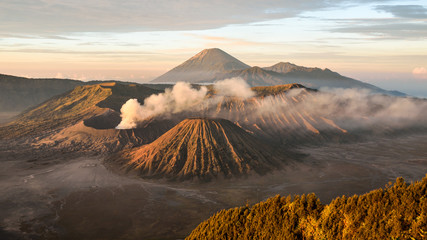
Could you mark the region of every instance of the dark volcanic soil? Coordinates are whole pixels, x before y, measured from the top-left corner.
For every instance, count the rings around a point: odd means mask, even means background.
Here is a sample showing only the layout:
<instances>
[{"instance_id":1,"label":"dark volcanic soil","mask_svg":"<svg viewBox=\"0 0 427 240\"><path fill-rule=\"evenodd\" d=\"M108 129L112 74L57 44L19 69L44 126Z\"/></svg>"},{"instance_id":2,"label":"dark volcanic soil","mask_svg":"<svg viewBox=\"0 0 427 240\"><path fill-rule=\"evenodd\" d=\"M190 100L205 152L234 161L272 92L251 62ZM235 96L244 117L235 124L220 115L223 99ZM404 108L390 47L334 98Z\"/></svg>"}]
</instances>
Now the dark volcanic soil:
<instances>
[{"instance_id":1,"label":"dark volcanic soil","mask_svg":"<svg viewBox=\"0 0 427 240\"><path fill-rule=\"evenodd\" d=\"M324 203L328 203L331 199L344 194L349 195L363 193L383 186L401 175L408 181L421 179L427 172L427 134L421 135L401 136L397 138L378 138L361 143L343 144L333 144L321 147L301 148L300 152L310 154L299 162L286 166L284 170L263 176L254 175L249 177L213 181L209 183L187 182L174 183L163 180L145 180L117 175L107 170L102 164L102 158L86 157L67 159L58 155L58 159L47 161L27 161L25 154L20 159L2 158L8 154L0 155L0 239L75 239L122 239L172 239L183 238L200 222L221 209L257 202L277 194L288 195L315 192Z\"/></svg>"}]
</instances>

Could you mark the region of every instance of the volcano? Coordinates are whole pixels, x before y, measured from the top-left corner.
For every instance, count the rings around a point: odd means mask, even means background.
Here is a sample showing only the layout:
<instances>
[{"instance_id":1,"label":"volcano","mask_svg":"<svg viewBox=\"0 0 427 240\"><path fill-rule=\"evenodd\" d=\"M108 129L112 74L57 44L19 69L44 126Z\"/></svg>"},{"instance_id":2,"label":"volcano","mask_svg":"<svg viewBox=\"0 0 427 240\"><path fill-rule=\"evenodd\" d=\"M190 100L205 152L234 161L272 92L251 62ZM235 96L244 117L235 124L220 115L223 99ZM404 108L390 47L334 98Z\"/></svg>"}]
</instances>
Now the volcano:
<instances>
[{"instance_id":1,"label":"volcano","mask_svg":"<svg viewBox=\"0 0 427 240\"><path fill-rule=\"evenodd\" d=\"M218 48L213 48L211 49L206 49L200 52L183 63L155 79L151 82L161 82L170 83L174 82L183 81L193 83L197 83L206 81L213 78L215 74L222 73L229 71L249 68L251 67Z\"/></svg>"},{"instance_id":2,"label":"volcano","mask_svg":"<svg viewBox=\"0 0 427 240\"><path fill-rule=\"evenodd\" d=\"M164 177L177 180L197 179L203 181L222 176L226 178L245 175L252 173L264 174L279 167L284 163L283 158L287 154L276 154L272 147L264 144L244 130L228 120L222 119L193 118L184 120L150 144L120 152L106 160L108 165L117 167L127 172L134 172L143 177L150 178L159 178Z\"/></svg>"}]
</instances>

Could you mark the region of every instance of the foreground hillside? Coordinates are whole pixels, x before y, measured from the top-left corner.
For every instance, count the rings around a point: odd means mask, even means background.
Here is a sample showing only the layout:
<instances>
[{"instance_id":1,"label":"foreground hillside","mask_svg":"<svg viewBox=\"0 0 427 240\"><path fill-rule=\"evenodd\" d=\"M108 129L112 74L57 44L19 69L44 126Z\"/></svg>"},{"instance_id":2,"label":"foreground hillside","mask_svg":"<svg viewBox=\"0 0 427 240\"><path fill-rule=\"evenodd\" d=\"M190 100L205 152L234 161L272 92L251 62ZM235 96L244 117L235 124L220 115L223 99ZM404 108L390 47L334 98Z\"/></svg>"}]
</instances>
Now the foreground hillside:
<instances>
[{"instance_id":1,"label":"foreground hillside","mask_svg":"<svg viewBox=\"0 0 427 240\"><path fill-rule=\"evenodd\" d=\"M407 185L402 178L398 178L393 186L388 186L384 189L375 190L359 196L355 195L351 197L339 197L335 199L328 205L323 205L314 194L290 197L274 197L250 207L248 206L221 211L199 225L186 239L427 239L427 175L421 180Z\"/></svg>"}]
</instances>

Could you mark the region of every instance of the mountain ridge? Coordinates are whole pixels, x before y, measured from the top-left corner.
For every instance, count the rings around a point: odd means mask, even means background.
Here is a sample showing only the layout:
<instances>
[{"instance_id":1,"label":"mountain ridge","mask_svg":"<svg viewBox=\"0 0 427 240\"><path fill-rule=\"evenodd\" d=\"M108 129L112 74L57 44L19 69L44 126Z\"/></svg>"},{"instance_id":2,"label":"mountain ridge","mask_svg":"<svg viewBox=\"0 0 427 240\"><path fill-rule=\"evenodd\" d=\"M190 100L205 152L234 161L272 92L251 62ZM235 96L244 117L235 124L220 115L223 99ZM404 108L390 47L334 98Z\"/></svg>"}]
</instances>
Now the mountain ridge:
<instances>
[{"instance_id":1,"label":"mountain ridge","mask_svg":"<svg viewBox=\"0 0 427 240\"><path fill-rule=\"evenodd\" d=\"M76 86L84 84L83 82L78 80L49 78L43 79L21 77L3 74L0 74L0 112L14 111L15 112L21 111L27 108L41 103L54 96L74 89Z\"/></svg>"},{"instance_id":2,"label":"mountain ridge","mask_svg":"<svg viewBox=\"0 0 427 240\"><path fill-rule=\"evenodd\" d=\"M203 50L176 67L151 81L155 83L169 83L183 81L194 83L211 83L229 78L239 77L246 81L251 87L262 86L269 86L296 83L301 84L307 87L316 89L323 88L350 88L367 89L375 93L399 96L406 96L406 94L395 91L388 91L368 83L344 76L327 68L324 69L300 66L289 62L280 62L271 66L267 67L250 66L244 63L218 48L212 48ZM212 57L217 55L223 57Z\"/></svg>"}]
</instances>

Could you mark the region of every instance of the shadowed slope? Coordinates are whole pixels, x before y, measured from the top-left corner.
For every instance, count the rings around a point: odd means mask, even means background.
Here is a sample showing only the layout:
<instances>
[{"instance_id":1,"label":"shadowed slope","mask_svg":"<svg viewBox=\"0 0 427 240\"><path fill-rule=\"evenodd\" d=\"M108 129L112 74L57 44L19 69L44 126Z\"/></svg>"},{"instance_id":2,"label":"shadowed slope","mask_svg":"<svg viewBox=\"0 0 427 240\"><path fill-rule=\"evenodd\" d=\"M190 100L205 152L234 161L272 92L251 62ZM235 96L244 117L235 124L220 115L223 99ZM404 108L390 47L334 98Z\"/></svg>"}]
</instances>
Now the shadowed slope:
<instances>
[{"instance_id":1,"label":"shadowed slope","mask_svg":"<svg viewBox=\"0 0 427 240\"><path fill-rule=\"evenodd\" d=\"M252 67L241 70L235 70L226 72L218 73L212 78L205 82L213 82L231 78L242 78L251 86L255 87L260 86L271 86L296 83L312 88L326 88L324 87L333 88L361 88L368 89L374 92L393 95L393 92L389 92L370 84L346 77L339 74L328 69L312 68L303 67L288 63L279 63L270 67L263 68L257 67Z\"/></svg>"},{"instance_id":2,"label":"shadowed slope","mask_svg":"<svg viewBox=\"0 0 427 240\"><path fill-rule=\"evenodd\" d=\"M273 154L273 150L268 146L259 141L239 127L227 120L221 119L186 119L152 143L144 146L120 153L107 160L107 162L118 164L123 169L129 171L134 171L143 177L164 177L183 180L188 179L197 178L201 180L209 180L213 177L222 176L228 177L244 175L254 172L259 174L263 174L280 166L282 162L280 158Z\"/></svg>"},{"instance_id":3,"label":"shadowed slope","mask_svg":"<svg viewBox=\"0 0 427 240\"><path fill-rule=\"evenodd\" d=\"M0 112L5 111L9 111L18 112L28 108L29 107L39 104L54 96L71 90L79 85L84 85L85 83L76 80L62 79L36 79L12 76L8 75L0 74Z\"/></svg>"},{"instance_id":4,"label":"shadowed slope","mask_svg":"<svg viewBox=\"0 0 427 240\"><path fill-rule=\"evenodd\" d=\"M245 80L249 85L253 87L258 86L271 86L285 84L290 84L294 82L284 79L282 74L272 71L265 70L259 67L255 66L241 70L235 70L216 74L213 78L207 80L207 82L212 82L219 81L224 79L237 78L241 78Z\"/></svg>"},{"instance_id":5,"label":"shadowed slope","mask_svg":"<svg viewBox=\"0 0 427 240\"><path fill-rule=\"evenodd\" d=\"M299 66L288 62L281 62L272 66L263 68L265 70L276 72L282 75L282 79L288 82L293 82L302 84L308 87L315 88L326 88L324 87L332 88L363 88L368 89L375 92L382 93L386 93L391 95L395 95L393 93L364 82L343 76L336 72L334 72L329 69L324 69Z\"/></svg>"}]
</instances>

